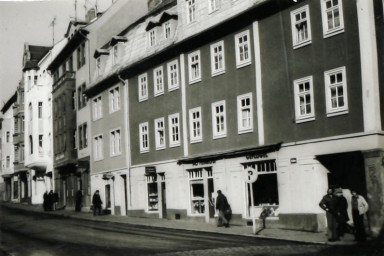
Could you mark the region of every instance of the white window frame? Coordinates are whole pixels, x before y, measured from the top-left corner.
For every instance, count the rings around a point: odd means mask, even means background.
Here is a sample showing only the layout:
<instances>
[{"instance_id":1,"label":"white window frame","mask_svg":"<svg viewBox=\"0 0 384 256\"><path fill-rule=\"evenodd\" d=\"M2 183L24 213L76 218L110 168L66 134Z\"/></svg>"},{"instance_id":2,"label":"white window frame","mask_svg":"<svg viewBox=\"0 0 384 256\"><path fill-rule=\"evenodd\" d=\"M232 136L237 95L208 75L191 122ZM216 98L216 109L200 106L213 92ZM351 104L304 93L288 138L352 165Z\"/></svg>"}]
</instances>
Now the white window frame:
<instances>
[{"instance_id":1,"label":"white window frame","mask_svg":"<svg viewBox=\"0 0 384 256\"><path fill-rule=\"evenodd\" d=\"M217 139L226 137L227 135L226 113L226 104L225 100L223 100L213 103L212 104L212 125L213 135L213 139ZM216 128L218 124L217 119L217 117L219 117L222 116L223 118L223 127L221 131L217 131ZM219 106L223 106L223 112L221 113L217 113L215 108Z\"/></svg>"},{"instance_id":2,"label":"white window frame","mask_svg":"<svg viewBox=\"0 0 384 256\"><path fill-rule=\"evenodd\" d=\"M139 102L141 102L147 100L148 100L148 77L146 72L138 77L138 92ZM145 80L145 81L143 80L144 78Z\"/></svg>"},{"instance_id":3,"label":"white window frame","mask_svg":"<svg viewBox=\"0 0 384 256\"><path fill-rule=\"evenodd\" d=\"M155 121L154 122L155 132L156 150L162 150L166 148L166 144L165 125L165 121L164 117L153 120ZM162 132L162 137L161 139L160 132ZM159 124L162 124L162 127L159 126Z\"/></svg>"},{"instance_id":4,"label":"white window frame","mask_svg":"<svg viewBox=\"0 0 384 256\"><path fill-rule=\"evenodd\" d=\"M191 84L196 83L201 81L201 65L200 50L188 54L188 61L189 79L189 84ZM197 65L197 69L192 68L192 65ZM197 56L197 61L196 59Z\"/></svg>"},{"instance_id":5,"label":"white window frame","mask_svg":"<svg viewBox=\"0 0 384 256\"><path fill-rule=\"evenodd\" d=\"M168 91L172 91L178 89L179 87L179 75L178 60L176 60L169 62L167 65L168 84ZM175 67L174 69L172 68Z\"/></svg>"},{"instance_id":6,"label":"white window frame","mask_svg":"<svg viewBox=\"0 0 384 256\"><path fill-rule=\"evenodd\" d=\"M239 95L237 98L237 106L238 126L238 134L253 132L253 127L254 129L253 122L253 108L252 93L246 93L248 94ZM244 127L243 122L243 114L242 110L245 109L249 109L248 121L249 125ZM249 98L249 105L247 106L243 106L242 104L244 99L245 100Z\"/></svg>"},{"instance_id":7,"label":"white window frame","mask_svg":"<svg viewBox=\"0 0 384 256\"><path fill-rule=\"evenodd\" d=\"M117 86L109 90L109 113L112 113L117 111L120 110L120 90L119 86Z\"/></svg>"},{"instance_id":8,"label":"white window frame","mask_svg":"<svg viewBox=\"0 0 384 256\"><path fill-rule=\"evenodd\" d=\"M164 94L164 76L163 67L161 66L159 67L154 69L153 71L154 89L154 96L158 96Z\"/></svg>"},{"instance_id":9,"label":"white window frame","mask_svg":"<svg viewBox=\"0 0 384 256\"><path fill-rule=\"evenodd\" d=\"M224 45L224 41L222 40L210 46L211 58L211 73L212 77L215 76L225 73L225 60ZM216 57L218 57L220 61L217 62L219 63L221 62L221 67L217 68L216 67ZM215 52L215 50L220 48L221 46L221 51L219 51ZM220 66L219 64L217 65Z\"/></svg>"},{"instance_id":10,"label":"white window frame","mask_svg":"<svg viewBox=\"0 0 384 256\"><path fill-rule=\"evenodd\" d=\"M344 28L343 9L342 0L338 0L338 5L327 8L326 3L330 1L332 2L335 0L319 0L321 1L322 15L323 33L323 37L326 38L344 32ZM340 11L339 12L339 26L331 28L329 28L328 23L328 18L327 14L329 11L332 12L332 16L333 18L334 11L336 10ZM332 17L333 25L334 23L334 17L333 19Z\"/></svg>"},{"instance_id":11,"label":"white window frame","mask_svg":"<svg viewBox=\"0 0 384 256\"><path fill-rule=\"evenodd\" d=\"M196 143L201 142L203 138L202 123L202 112L201 107L197 107L189 110L189 115L190 135L190 143ZM195 132L197 125L199 128L199 134L195 134ZM198 119L194 117L194 113L195 114L198 113L199 115Z\"/></svg>"},{"instance_id":12,"label":"white window frame","mask_svg":"<svg viewBox=\"0 0 384 256\"><path fill-rule=\"evenodd\" d=\"M312 40L311 33L311 25L310 18L309 5L306 5L302 7L293 11L291 11L291 25L292 35L293 49L295 49L311 44ZM296 15L302 13L305 12L306 14L306 18L301 20L303 20L307 22L307 31L308 35L306 39L300 39L299 36L299 31L297 30L296 23Z\"/></svg>"},{"instance_id":13,"label":"white window frame","mask_svg":"<svg viewBox=\"0 0 384 256\"><path fill-rule=\"evenodd\" d=\"M103 117L102 108L102 98L100 94L92 99L93 113L93 121L95 121L102 118Z\"/></svg>"},{"instance_id":14,"label":"white window frame","mask_svg":"<svg viewBox=\"0 0 384 256\"><path fill-rule=\"evenodd\" d=\"M139 136L140 149L140 153L145 153L149 152L149 126L148 122L143 123L139 124L139 130L140 138ZM143 145L144 141L144 137L146 137L146 146ZM146 131L143 130L143 128L146 128Z\"/></svg>"},{"instance_id":15,"label":"white window frame","mask_svg":"<svg viewBox=\"0 0 384 256\"><path fill-rule=\"evenodd\" d=\"M212 13L216 11L220 8L220 0L208 0L209 10L209 14Z\"/></svg>"},{"instance_id":16,"label":"white window frame","mask_svg":"<svg viewBox=\"0 0 384 256\"><path fill-rule=\"evenodd\" d=\"M148 31L148 46L151 47L155 46L156 44L156 28L154 28Z\"/></svg>"},{"instance_id":17,"label":"white window frame","mask_svg":"<svg viewBox=\"0 0 384 256\"><path fill-rule=\"evenodd\" d=\"M169 147L175 147L180 146L181 136L180 121L180 117L179 113L176 113L168 116L169 134ZM174 131L177 130L177 139L174 139L175 135ZM177 118L177 123L173 123L173 119Z\"/></svg>"},{"instance_id":18,"label":"white window frame","mask_svg":"<svg viewBox=\"0 0 384 256\"><path fill-rule=\"evenodd\" d=\"M300 123L315 120L314 96L313 83L313 79L312 75L307 77L301 78L294 81L294 94L296 121L296 123ZM301 114L300 97L304 96L309 94L310 98L310 104L311 112L309 113ZM309 90L307 91L300 92L300 90L299 86L305 83L309 83Z\"/></svg>"},{"instance_id":19,"label":"white window frame","mask_svg":"<svg viewBox=\"0 0 384 256\"><path fill-rule=\"evenodd\" d=\"M186 0L186 4L187 10L186 9L187 15L187 24L188 24L192 23L196 21L196 1L198 0Z\"/></svg>"},{"instance_id":20,"label":"white window frame","mask_svg":"<svg viewBox=\"0 0 384 256\"><path fill-rule=\"evenodd\" d=\"M324 72L324 76L326 95L326 99L327 115L328 117L333 116L345 114L349 113L348 112L348 101L347 84L346 69L344 65L343 67L341 67ZM340 72L342 75L342 82L337 85L342 86L343 90L343 96L344 106L340 107L333 108L332 105L331 100L332 102L331 93L331 88L336 87L333 85L331 85L330 81L330 77L333 75L339 74Z\"/></svg>"},{"instance_id":21,"label":"white window frame","mask_svg":"<svg viewBox=\"0 0 384 256\"><path fill-rule=\"evenodd\" d=\"M114 45L111 49L112 65L113 66L117 64L118 58L118 49L117 45Z\"/></svg>"},{"instance_id":22,"label":"white window frame","mask_svg":"<svg viewBox=\"0 0 384 256\"><path fill-rule=\"evenodd\" d=\"M249 29L240 33L235 35L235 40L236 60L236 67L239 68L246 66L251 64L251 46L250 39L251 41ZM243 49L243 53L245 52L243 48L247 47L248 58L241 59L242 54L240 49ZM245 36L247 40L246 42L240 42L239 43L240 39L244 39Z\"/></svg>"},{"instance_id":23,"label":"white window frame","mask_svg":"<svg viewBox=\"0 0 384 256\"><path fill-rule=\"evenodd\" d=\"M172 29L171 23L170 21L166 21L163 25L164 33L164 39L169 39L171 37L171 33Z\"/></svg>"},{"instance_id":24,"label":"white window frame","mask_svg":"<svg viewBox=\"0 0 384 256\"><path fill-rule=\"evenodd\" d=\"M98 161L103 160L103 134L99 134L93 137L93 147L94 153L93 151L94 161Z\"/></svg>"},{"instance_id":25,"label":"white window frame","mask_svg":"<svg viewBox=\"0 0 384 256\"><path fill-rule=\"evenodd\" d=\"M120 128L116 128L116 129L111 130L109 134L110 136L110 156L112 157L116 156L121 155L121 130Z\"/></svg>"}]
</instances>

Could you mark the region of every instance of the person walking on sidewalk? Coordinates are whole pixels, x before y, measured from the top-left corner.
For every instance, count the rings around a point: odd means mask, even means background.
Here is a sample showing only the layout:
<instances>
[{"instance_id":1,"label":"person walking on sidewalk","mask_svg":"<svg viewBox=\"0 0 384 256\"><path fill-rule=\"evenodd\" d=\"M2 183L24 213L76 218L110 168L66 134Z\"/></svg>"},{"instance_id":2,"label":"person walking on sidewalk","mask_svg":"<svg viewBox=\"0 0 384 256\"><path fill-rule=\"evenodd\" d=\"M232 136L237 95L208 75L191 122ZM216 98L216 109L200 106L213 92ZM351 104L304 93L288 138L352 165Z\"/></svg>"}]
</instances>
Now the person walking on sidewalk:
<instances>
[{"instance_id":1,"label":"person walking on sidewalk","mask_svg":"<svg viewBox=\"0 0 384 256\"><path fill-rule=\"evenodd\" d=\"M357 194L355 190L352 190L352 196L351 200L352 210L352 216L355 229L355 240L360 242L364 242L366 239L366 234L364 224L364 215L368 210L368 204L364 198L363 196Z\"/></svg>"},{"instance_id":2,"label":"person walking on sidewalk","mask_svg":"<svg viewBox=\"0 0 384 256\"><path fill-rule=\"evenodd\" d=\"M335 196L334 195L333 190L332 188L328 188L327 193L322 199L319 204L320 207L325 211L326 211L327 227L327 232L328 240L331 241L335 241L339 240L337 229L338 224L336 220L337 208L337 200Z\"/></svg>"},{"instance_id":3,"label":"person walking on sidewalk","mask_svg":"<svg viewBox=\"0 0 384 256\"><path fill-rule=\"evenodd\" d=\"M337 211L336 220L338 223L338 235L339 237L343 237L347 229L347 222L349 221L348 212L348 203L346 199L343 195L343 191L341 187L337 188L336 188L334 193L336 197L337 201Z\"/></svg>"},{"instance_id":4,"label":"person walking on sidewalk","mask_svg":"<svg viewBox=\"0 0 384 256\"><path fill-rule=\"evenodd\" d=\"M222 223L225 227L229 227L229 222L225 215L230 208L227 199L224 194L222 194L221 190L218 190L217 193L218 195L216 201L216 208L219 212L218 217L218 226L222 226L219 224Z\"/></svg>"},{"instance_id":5,"label":"person walking on sidewalk","mask_svg":"<svg viewBox=\"0 0 384 256\"><path fill-rule=\"evenodd\" d=\"M101 208L102 202L100 197L99 190L96 190L94 194L92 199L93 209L93 214L94 216L99 215L101 215Z\"/></svg>"},{"instance_id":6,"label":"person walking on sidewalk","mask_svg":"<svg viewBox=\"0 0 384 256\"><path fill-rule=\"evenodd\" d=\"M80 212L81 210L82 198L82 194L81 190L78 190L76 194L76 201L75 210L76 212Z\"/></svg>"}]
</instances>

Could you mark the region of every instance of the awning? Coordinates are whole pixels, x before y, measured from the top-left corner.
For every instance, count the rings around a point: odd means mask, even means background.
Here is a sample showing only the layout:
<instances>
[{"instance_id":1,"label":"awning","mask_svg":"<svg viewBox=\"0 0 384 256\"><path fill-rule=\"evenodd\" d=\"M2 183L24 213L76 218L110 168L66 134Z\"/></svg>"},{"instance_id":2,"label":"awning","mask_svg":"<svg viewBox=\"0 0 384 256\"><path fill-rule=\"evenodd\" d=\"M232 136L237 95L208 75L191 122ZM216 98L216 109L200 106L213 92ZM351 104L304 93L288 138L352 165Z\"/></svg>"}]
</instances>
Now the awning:
<instances>
[{"instance_id":1,"label":"awning","mask_svg":"<svg viewBox=\"0 0 384 256\"><path fill-rule=\"evenodd\" d=\"M213 154L199 156L195 157L185 158L178 160L177 164L179 165L184 164L191 164L197 162L207 162L238 157L240 157L253 154L262 154L269 153L277 151L281 148L282 142L280 142L280 143L256 147L237 150L235 150L224 152L220 152Z\"/></svg>"}]
</instances>

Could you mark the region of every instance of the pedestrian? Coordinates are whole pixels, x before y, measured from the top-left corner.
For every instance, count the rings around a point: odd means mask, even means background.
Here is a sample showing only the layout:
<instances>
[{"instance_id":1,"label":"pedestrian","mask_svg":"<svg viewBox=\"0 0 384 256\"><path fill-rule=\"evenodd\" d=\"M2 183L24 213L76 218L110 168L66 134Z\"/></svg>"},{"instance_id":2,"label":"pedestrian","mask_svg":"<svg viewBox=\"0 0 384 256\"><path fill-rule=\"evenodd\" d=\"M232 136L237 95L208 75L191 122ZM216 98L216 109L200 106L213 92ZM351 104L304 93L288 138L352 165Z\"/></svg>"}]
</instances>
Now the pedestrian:
<instances>
[{"instance_id":1,"label":"pedestrian","mask_svg":"<svg viewBox=\"0 0 384 256\"><path fill-rule=\"evenodd\" d=\"M364 215L368 210L368 204L364 198L363 196L357 194L355 190L352 190L352 196L351 200L352 210L352 217L355 229L355 240L360 242L364 242L366 239L366 235L364 223Z\"/></svg>"},{"instance_id":2,"label":"pedestrian","mask_svg":"<svg viewBox=\"0 0 384 256\"><path fill-rule=\"evenodd\" d=\"M93 196L92 200L93 208L93 212L94 216L99 215L101 215L101 208L102 202L99 194L99 190L96 190Z\"/></svg>"},{"instance_id":3,"label":"pedestrian","mask_svg":"<svg viewBox=\"0 0 384 256\"><path fill-rule=\"evenodd\" d=\"M337 200L334 194L334 192L332 188L328 188L327 193L322 199L319 204L320 207L325 211L326 211L327 227L327 231L328 241L335 241L339 240L337 229L338 224L336 220L337 208Z\"/></svg>"},{"instance_id":4,"label":"pedestrian","mask_svg":"<svg viewBox=\"0 0 384 256\"><path fill-rule=\"evenodd\" d=\"M76 196L76 201L75 210L76 212L80 212L81 211L82 201L82 194L81 190L78 190Z\"/></svg>"},{"instance_id":5,"label":"pedestrian","mask_svg":"<svg viewBox=\"0 0 384 256\"><path fill-rule=\"evenodd\" d=\"M346 199L343 195L343 191L341 187L337 188L336 188L334 193L336 197L337 201L337 213L336 220L338 224L338 235L339 237L343 237L347 229L347 222L349 221L348 212L348 203Z\"/></svg>"},{"instance_id":6,"label":"pedestrian","mask_svg":"<svg viewBox=\"0 0 384 256\"><path fill-rule=\"evenodd\" d=\"M44 211L48 211L48 193L46 190L45 193L43 195L43 207Z\"/></svg>"},{"instance_id":7,"label":"pedestrian","mask_svg":"<svg viewBox=\"0 0 384 256\"><path fill-rule=\"evenodd\" d=\"M59 201L59 197L57 192L53 193L53 210L57 210L57 205Z\"/></svg>"},{"instance_id":8,"label":"pedestrian","mask_svg":"<svg viewBox=\"0 0 384 256\"><path fill-rule=\"evenodd\" d=\"M53 192L51 189L50 191L47 198L48 198L48 210L51 211L53 210L53 202L54 204L53 199L54 199L53 196Z\"/></svg>"},{"instance_id":9,"label":"pedestrian","mask_svg":"<svg viewBox=\"0 0 384 256\"><path fill-rule=\"evenodd\" d=\"M229 211L231 211L230 205L228 203L227 199L224 194L222 194L221 190L218 190L217 193L218 195L216 201L216 208L219 212L218 217L218 222L217 226L221 226L224 225L225 227L229 227L229 221L226 217L229 217Z\"/></svg>"}]
</instances>

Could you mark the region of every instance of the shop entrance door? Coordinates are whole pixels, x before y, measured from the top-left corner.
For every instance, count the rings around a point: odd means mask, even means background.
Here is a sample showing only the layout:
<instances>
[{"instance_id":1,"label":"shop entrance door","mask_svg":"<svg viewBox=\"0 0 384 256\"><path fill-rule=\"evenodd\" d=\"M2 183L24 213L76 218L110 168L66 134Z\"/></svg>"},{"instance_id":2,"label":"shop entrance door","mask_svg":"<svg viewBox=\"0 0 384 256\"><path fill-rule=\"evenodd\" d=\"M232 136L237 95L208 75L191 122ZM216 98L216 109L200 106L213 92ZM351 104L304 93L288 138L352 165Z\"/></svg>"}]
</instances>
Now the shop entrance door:
<instances>
[{"instance_id":1,"label":"shop entrance door","mask_svg":"<svg viewBox=\"0 0 384 256\"><path fill-rule=\"evenodd\" d=\"M106 209L110 209L111 207L111 188L109 184L105 186L105 200Z\"/></svg>"},{"instance_id":2,"label":"shop entrance door","mask_svg":"<svg viewBox=\"0 0 384 256\"><path fill-rule=\"evenodd\" d=\"M208 185L208 194L209 212L209 216L210 218L214 218L215 214L215 206L214 189L214 185L213 178L209 178L207 179Z\"/></svg>"},{"instance_id":3,"label":"shop entrance door","mask_svg":"<svg viewBox=\"0 0 384 256\"><path fill-rule=\"evenodd\" d=\"M67 185L66 180L63 180L63 191L62 189L63 193L62 191L63 197L63 206L65 206L67 202Z\"/></svg>"},{"instance_id":4,"label":"shop entrance door","mask_svg":"<svg viewBox=\"0 0 384 256\"><path fill-rule=\"evenodd\" d=\"M162 216L163 218L167 218L166 200L166 184L165 182L161 182L161 186L162 198L161 197L162 201Z\"/></svg>"}]
</instances>

